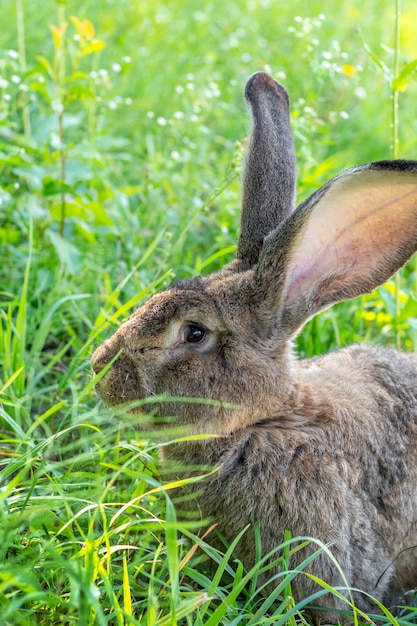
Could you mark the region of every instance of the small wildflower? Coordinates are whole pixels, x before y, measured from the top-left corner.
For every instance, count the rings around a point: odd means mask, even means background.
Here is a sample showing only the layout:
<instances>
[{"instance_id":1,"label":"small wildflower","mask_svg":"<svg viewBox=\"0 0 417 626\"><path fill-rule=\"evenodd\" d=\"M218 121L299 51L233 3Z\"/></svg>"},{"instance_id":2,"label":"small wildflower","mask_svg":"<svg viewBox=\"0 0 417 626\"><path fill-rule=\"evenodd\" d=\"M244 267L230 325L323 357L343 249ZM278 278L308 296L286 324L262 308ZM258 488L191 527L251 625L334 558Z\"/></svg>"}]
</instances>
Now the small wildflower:
<instances>
[{"instance_id":1,"label":"small wildflower","mask_svg":"<svg viewBox=\"0 0 417 626\"><path fill-rule=\"evenodd\" d=\"M112 70L116 73L118 73L122 70L122 66L118 63L113 63L112 66Z\"/></svg>"},{"instance_id":2,"label":"small wildflower","mask_svg":"<svg viewBox=\"0 0 417 626\"><path fill-rule=\"evenodd\" d=\"M132 98L128 97L124 99L125 104L129 106L133 103L133 102Z\"/></svg>"},{"instance_id":3,"label":"small wildflower","mask_svg":"<svg viewBox=\"0 0 417 626\"><path fill-rule=\"evenodd\" d=\"M176 111L173 115L174 118L177 119L183 119L185 116L183 112L181 111Z\"/></svg>"},{"instance_id":4,"label":"small wildflower","mask_svg":"<svg viewBox=\"0 0 417 626\"><path fill-rule=\"evenodd\" d=\"M110 100L108 103L108 108L111 110L116 110L117 108L117 104L114 100Z\"/></svg>"},{"instance_id":5,"label":"small wildflower","mask_svg":"<svg viewBox=\"0 0 417 626\"><path fill-rule=\"evenodd\" d=\"M178 94L182 94L184 92L184 88L180 85L177 85L175 88L176 93Z\"/></svg>"},{"instance_id":6,"label":"small wildflower","mask_svg":"<svg viewBox=\"0 0 417 626\"><path fill-rule=\"evenodd\" d=\"M4 94L3 99L6 101L10 101L11 99L11 98L10 94Z\"/></svg>"},{"instance_id":7,"label":"small wildflower","mask_svg":"<svg viewBox=\"0 0 417 626\"><path fill-rule=\"evenodd\" d=\"M163 117L161 117L161 116L156 119L157 123L161 126L165 126L167 124L167 120Z\"/></svg>"},{"instance_id":8,"label":"small wildflower","mask_svg":"<svg viewBox=\"0 0 417 626\"><path fill-rule=\"evenodd\" d=\"M345 111L341 111L340 114L339 114L342 119L349 119L349 113Z\"/></svg>"},{"instance_id":9,"label":"small wildflower","mask_svg":"<svg viewBox=\"0 0 417 626\"><path fill-rule=\"evenodd\" d=\"M176 161L179 161L180 159L180 155L178 151L172 151L171 154L171 158Z\"/></svg>"},{"instance_id":10,"label":"small wildflower","mask_svg":"<svg viewBox=\"0 0 417 626\"><path fill-rule=\"evenodd\" d=\"M341 68L343 73L347 75L348 76L352 76L355 74L356 70L355 66L346 64L343 64Z\"/></svg>"},{"instance_id":11,"label":"small wildflower","mask_svg":"<svg viewBox=\"0 0 417 626\"><path fill-rule=\"evenodd\" d=\"M126 64L132 63L131 62L132 60L130 56L123 56L122 58L122 62Z\"/></svg>"},{"instance_id":12,"label":"small wildflower","mask_svg":"<svg viewBox=\"0 0 417 626\"><path fill-rule=\"evenodd\" d=\"M15 84L19 84L21 83L21 79L20 76L16 75L12 75L11 77L11 81Z\"/></svg>"},{"instance_id":13,"label":"small wildflower","mask_svg":"<svg viewBox=\"0 0 417 626\"><path fill-rule=\"evenodd\" d=\"M366 98L367 97L367 93L365 89L365 88L358 86L354 91L354 95L360 100L362 100Z\"/></svg>"},{"instance_id":14,"label":"small wildflower","mask_svg":"<svg viewBox=\"0 0 417 626\"><path fill-rule=\"evenodd\" d=\"M0 77L0 89L6 89L9 85L9 81Z\"/></svg>"},{"instance_id":15,"label":"small wildflower","mask_svg":"<svg viewBox=\"0 0 417 626\"><path fill-rule=\"evenodd\" d=\"M155 113L153 111L149 111L147 112L147 116L149 119L153 119L155 117Z\"/></svg>"},{"instance_id":16,"label":"small wildflower","mask_svg":"<svg viewBox=\"0 0 417 626\"><path fill-rule=\"evenodd\" d=\"M12 49L8 49L10 50L7 50L7 54L9 57L10 58L16 60L19 58L19 54L16 50Z\"/></svg>"}]
</instances>

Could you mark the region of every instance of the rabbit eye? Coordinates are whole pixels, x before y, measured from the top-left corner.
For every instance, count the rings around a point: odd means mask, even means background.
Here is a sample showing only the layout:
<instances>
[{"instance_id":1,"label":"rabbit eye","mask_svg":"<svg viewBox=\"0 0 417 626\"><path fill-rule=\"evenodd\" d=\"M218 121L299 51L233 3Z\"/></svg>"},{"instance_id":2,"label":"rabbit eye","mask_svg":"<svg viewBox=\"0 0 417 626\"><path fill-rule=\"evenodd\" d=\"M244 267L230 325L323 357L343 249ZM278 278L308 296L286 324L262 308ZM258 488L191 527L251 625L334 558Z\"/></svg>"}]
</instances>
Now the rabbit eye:
<instances>
[{"instance_id":1,"label":"rabbit eye","mask_svg":"<svg viewBox=\"0 0 417 626\"><path fill-rule=\"evenodd\" d=\"M184 338L185 342L190 343L198 343L202 341L205 337L206 333L205 329L201 326L197 324L188 324L184 329Z\"/></svg>"}]
</instances>

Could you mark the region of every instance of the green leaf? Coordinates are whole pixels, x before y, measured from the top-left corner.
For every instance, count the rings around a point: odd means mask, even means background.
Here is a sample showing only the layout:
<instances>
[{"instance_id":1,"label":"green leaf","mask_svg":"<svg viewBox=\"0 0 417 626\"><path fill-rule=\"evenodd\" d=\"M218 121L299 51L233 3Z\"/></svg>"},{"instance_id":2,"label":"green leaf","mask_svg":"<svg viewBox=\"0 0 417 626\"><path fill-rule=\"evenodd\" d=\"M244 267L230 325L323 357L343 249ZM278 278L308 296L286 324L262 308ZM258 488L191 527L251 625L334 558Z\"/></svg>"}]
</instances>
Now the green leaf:
<instances>
[{"instance_id":1,"label":"green leaf","mask_svg":"<svg viewBox=\"0 0 417 626\"><path fill-rule=\"evenodd\" d=\"M66 100L73 99L93 99L96 97L93 91L87 87L83 85L78 84L74 84L69 87L66 96Z\"/></svg>"},{"instance_id":2,"label":"green leaf","mask_svg":"<svg viewBox=\"0 0 417 626\"><path fill-rule=\"evenodd\" d=\"M55 179L47 177L43 179L43 188L42 192L45 197L54 195L58 194L69 193L73 193L74 191L73 187L62 181L58 179Z\"/></svg>"},{"instance_id":3,"label":"green leaf","mask_svg":"<svg viewBox=\"0 0 417 626\"><path fill-rule=\"evenodd\" d=\"M392 90L402 92L406 91L408 84L408 80L417 68L417 59L414 60L406 64L397 77L393 79L392 84Z\"/></svg>"},{"instance_id":4,"label":"green leaf","mask_svg":"<svg viewBox=\"0 0 417 626\"><path fill-rule=\"evenodd\" d=\"M53 231L48 229L46 233L50 239L52 244L61 263L65 265L71 274L76 274L81 270L82 262L81 263L82 256L80 250Z\"/></svg>"},{"instance_id":5,"label":"green leaf","mask_svg":"<svg viewBox=\"0 0 417 626\"><path fill-rule=\"evenodd\" d=\"M385 63L380 59L377 56L370 48L366 43L360 34L362 45L365 51L370 58L377 66L383 73L387 81L387 82L391 83L393 79L393 76L391 71Z\"/></svg>"},{"instance_id":6,"label":"green leaf","mask_svg":"<svg viewBox=\"0 0 417 626\"><path fill-rule=\"evenodd\" d=\"M53 73L52 67L50 63L46 57L42 56L36 56L36 59L43 70L45 70L48 75L52 77Z\"/></svg>"},{"instance_id":7,"label":"green leaf","mask_svg":"<svg viewBox=\"0 0 417 626\"><path fill-rule=\"evenodd\" d=\"M401 309L400 315L398 318L398 322L410 322L411 319L417 319L417 300L411 294L407 299L406 303Z\"/></svg>"},{"instance_id":8,"label":"green leaf","mask_svg":"<svg viewBox=\"0 0 417 626\"><path fill-rule=\"evenodd\" d=\"M20 238L22 232L18 230L13 228L0 228L0 241L1 241L6 244L14 244L18 242Z\"/></svg>"}]
</instances>

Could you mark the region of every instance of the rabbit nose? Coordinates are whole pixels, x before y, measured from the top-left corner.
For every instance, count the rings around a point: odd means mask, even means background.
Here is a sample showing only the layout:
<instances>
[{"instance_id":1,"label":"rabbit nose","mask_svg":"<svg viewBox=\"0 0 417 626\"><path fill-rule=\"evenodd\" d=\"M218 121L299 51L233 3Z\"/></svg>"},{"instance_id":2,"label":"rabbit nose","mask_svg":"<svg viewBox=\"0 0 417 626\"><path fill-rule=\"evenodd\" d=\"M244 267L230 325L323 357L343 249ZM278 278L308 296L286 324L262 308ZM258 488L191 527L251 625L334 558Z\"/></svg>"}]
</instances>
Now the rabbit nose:
<instances>
[{"instance_id":1,"label":"rabbit nose","mask_svg":"<svg viewBox=\"0 0 417 626\"><path fill-rule=\"evenodd\" d=\"M95 374L97 374L107 365L120 349L119 341L114 341L114 338L111 339L106 341L97 348L93 354L91 358L91 362L92 368Z\"/></svg>"}]
</instances>

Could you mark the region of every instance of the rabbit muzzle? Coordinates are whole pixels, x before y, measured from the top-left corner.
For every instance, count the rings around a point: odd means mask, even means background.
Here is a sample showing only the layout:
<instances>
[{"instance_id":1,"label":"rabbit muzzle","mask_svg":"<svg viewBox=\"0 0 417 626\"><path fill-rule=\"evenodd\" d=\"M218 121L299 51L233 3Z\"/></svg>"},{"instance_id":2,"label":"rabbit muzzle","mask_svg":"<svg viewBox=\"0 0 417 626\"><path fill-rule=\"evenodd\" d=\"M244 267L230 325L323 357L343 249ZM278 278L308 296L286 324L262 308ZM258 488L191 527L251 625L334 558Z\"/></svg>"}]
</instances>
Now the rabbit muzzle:
<instances>
[{"instance_id":1,"label":"rabbit muzzle","mask_svg":"<svg viewBox=\"0 0 417 626\"><path fill-rule=\"evenodd\" d=\"M147 395L144 385L133 361L115 340L115 336L105 342L94 351L91 362L94 373L97 377L107 366L107 370L102 376L95 385L95 389L98 394L103 400L107 406L114 406L131 402L145 398Z\"/></svg>"}]
</instances>

